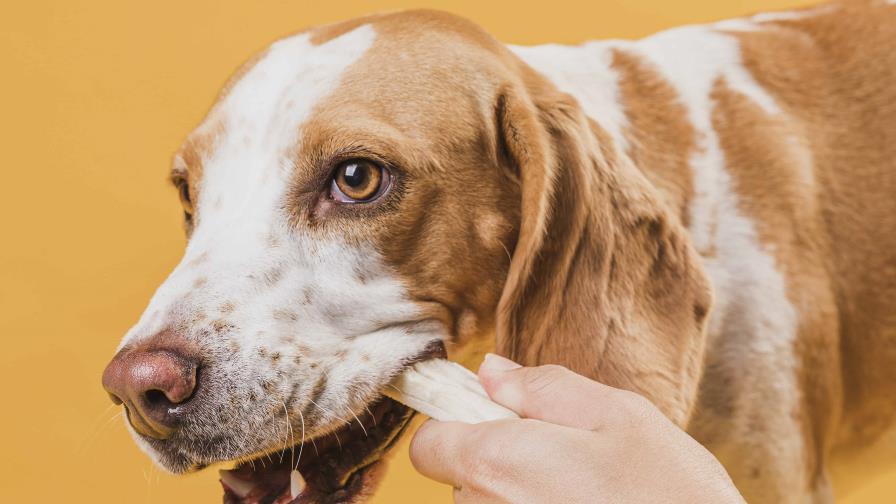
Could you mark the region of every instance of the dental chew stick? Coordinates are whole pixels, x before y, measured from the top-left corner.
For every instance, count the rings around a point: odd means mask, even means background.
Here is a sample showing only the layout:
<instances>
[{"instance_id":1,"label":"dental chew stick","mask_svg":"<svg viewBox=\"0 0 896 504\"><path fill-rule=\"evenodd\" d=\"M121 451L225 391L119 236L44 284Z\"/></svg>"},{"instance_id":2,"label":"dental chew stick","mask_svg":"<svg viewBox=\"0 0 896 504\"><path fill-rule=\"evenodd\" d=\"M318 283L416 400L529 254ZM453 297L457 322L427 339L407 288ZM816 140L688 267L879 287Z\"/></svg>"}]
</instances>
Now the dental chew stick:
<instances>
[{"instance_id":1,"label":"dental chew stick","mask_svg":"<svg viewBox=\"0 0 896 504\"><path fill-rule=\"evenodd\" d=\"M387 396L438 421L457 421L467 423L476 423L501 419L520 418L516 413L492 401L479 382L476 375L459 364L441 358L416 363L395 379L383 392Z\"/></svg>"}]
</instances>

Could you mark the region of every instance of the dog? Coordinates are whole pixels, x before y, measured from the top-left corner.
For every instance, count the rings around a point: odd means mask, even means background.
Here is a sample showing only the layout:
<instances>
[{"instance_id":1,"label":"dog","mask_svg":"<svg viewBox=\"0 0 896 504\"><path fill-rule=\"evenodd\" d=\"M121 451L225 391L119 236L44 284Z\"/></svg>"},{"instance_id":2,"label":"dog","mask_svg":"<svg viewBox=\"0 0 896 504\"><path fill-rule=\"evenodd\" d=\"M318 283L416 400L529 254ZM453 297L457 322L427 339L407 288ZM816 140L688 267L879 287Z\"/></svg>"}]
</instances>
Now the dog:
<instances>
[{"instance_id":1,"label":"dog","mask_svg":"<svg viewBox=\"0 0 896 504\"><path fill-rule=\"evenodd\" d=\"M416 361L444 355L471 365L489 349L527 365L553 363L643 396L718 456L748 502L830 503L862 476L893 461L896 448L896 124L896 5L890 2L849 1L666 31L643 40L523 47L503 45L475 24L450 14L421 10L375 15L314 29L278 41L239 70L175 157L171 178L180 195L189 242L182 261L163 283L103 374L104 387L125 408L134 439L161 467L178 474L228 460L237 466L222 473L226 502L363 502L384 473L383 455L409 422L410 411L380 395L387 383ZM288 487L295 467L308 485L295 500Z\"/></svg>"}]
</instances>

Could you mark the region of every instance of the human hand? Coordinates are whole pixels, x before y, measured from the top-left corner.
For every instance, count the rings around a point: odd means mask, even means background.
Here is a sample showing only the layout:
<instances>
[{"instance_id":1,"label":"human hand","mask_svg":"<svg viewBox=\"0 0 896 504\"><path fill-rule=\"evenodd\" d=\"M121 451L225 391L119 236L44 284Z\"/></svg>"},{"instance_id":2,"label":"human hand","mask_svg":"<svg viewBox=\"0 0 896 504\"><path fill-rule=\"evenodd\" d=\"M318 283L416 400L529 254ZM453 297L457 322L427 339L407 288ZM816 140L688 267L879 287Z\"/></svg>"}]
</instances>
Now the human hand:
<instances>
[{"instance_id":1,"label":"human hand","mask_svg":"<svg viewBox=\"0 0 896 504\"><path fill-rule=\"evenodd\" d=\"M411 460L417 470L427 477L453 486L455 503L532 503L536 502L641 503L744 503L743 499L718 461L702 446L671 422L648 400L634 393L610 387L588 379L560 366L523 367L504 358L489 354L479 370L480 381L493 400L517 412L523 418L474 424L428 421L416 432L411 445Z\"/></svg>"}]
</instances>

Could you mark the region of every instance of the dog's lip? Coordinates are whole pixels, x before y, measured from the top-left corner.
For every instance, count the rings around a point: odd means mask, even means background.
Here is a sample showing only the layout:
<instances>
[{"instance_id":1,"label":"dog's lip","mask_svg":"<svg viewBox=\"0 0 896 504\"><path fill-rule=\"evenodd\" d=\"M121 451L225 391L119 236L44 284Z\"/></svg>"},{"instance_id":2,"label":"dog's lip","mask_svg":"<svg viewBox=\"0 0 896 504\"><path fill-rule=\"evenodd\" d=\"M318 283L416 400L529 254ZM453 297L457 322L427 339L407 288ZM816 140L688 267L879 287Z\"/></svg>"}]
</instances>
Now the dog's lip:
<instances>
[{"instance_id":1,"label":"dog's lip","mask_svg":"<svg viewBox=\"0 0 896 504\"><path fill-rule=\"evenodd\" d=\"M294 464L291 455L298 454L299 446L288 447L277 455L266 456L238 464L234 469L221 471L221 482L225 492L224 503L253 504L261 502L314 504L321 502L348 502L369 484L367 473L380 462L383 455L400 436L414 414L411 410L387 398L382 398L369 408L372 412L362 417L365 425L358 422L347 425L333 433L306 441L301 449L302 454ZM301 484L297 493L294 488L297 477ZM296 470L301 476L293 475Z\"/></svg>"},{"instance_id":2,"label":"dog's lip","mask_svg":"<svg viewBox=\"0 0 896 504\"><path fill-rule=\"evenodd\" d=\"M357 421L344 426L332 433L307 440L299 450L299 459L293 464L296 445L288 446L276 455L278 461L275 465L269 456L238 464L234 469L221 472L221 481L225 492L224 503L251 504L258 502L270 502L274 504L315 504L325 502L351 502L353 498L375 483L368 475L380 464L383 456L408 426L415 411L382 395L370 404ZM443 340L433 340L411 358L404 360L396 371L396 375L418 362L447 356ZM295 491L295 479L301 480L301 491ZM260 472L255 469L256 462L264 467ZM266 460L270 463L270 467L264 466Z\"/></svg>"}]
</instances>

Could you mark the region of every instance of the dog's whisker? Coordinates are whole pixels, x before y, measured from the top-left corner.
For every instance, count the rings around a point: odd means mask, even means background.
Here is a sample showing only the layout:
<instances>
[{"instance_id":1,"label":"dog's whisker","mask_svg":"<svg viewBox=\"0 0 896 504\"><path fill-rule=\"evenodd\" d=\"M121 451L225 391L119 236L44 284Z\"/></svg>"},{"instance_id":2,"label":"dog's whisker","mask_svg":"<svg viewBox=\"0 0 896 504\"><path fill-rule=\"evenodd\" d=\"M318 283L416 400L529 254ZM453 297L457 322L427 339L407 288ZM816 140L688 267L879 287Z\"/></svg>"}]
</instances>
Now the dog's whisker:
<instances>
[{"instance_id":1,"label":"dog's whisker","mask_svg":"<svg viewBox=\"0 0 896 504\"><path fill-rule=\"evenodd\" d=\"M342 451L343 447L342 446L341 440L339 437L337 432L335 430L332 435L336 438L338 446L339 446L339 450Z\"/></svg>"},{"instance_id":2,"label":"dog's whisker","mask_svg":"<svg viewBox=\"0 0 896 504\"><path fill-rule=\"evenodd\" d=\"M115 404L111 404L104 408L100 414L98 414L91 424L92 424L92 427L96 427L103 423L104 423L103 417L110 413L110 411L120 406Z\"/></svg>"},{"instance_id":3,"label":"dog's whisker","mask_svg":"<svg viewBox=\"0 0 896 504\"><path fill-rule=\"evenodd\" d=\"M377 425L376 419L372 412L371 411L368 406L365 405L365 409L372 421L374 427L378 426Z\"/></svg>"},{"instance_id":4,"label":"dog's whisker","mask_svg":"<svg viewBox=\"0 0 896 504\"><path fill-rule=\"evenodd\" d=\"M162 476L162 472L156 464L153 464L153 473L155 477L155 485L159 485Z\"/></svg>"},{"instance_id":5,"label":"dog's whisker","mask_svg":"<svg viewBox=\"0 0 896 504\"><path fill-rule=\"evenodd\" d=\"M95 419L94 425L83 439L82 443L78 449L78 453L82 452L93 445L110 425L124 413L124 407L120 409L109 418L104 421L103 422L102 417L106 416L110 411L118 406L113 404L104 409L104 411Z\"/></svg>"},{"instance_id":6,"label":"dog's whisker","mask_svg":"<svg viewBox=\"0 0 896 504\"><path fill-rule=\"evenodd\" d=\"M289 429L290 435L290 460L292 466L294 464L295 454L295 441L294 430L289 419L289 412L285 402L283 404L286 417L287 425Z\"/></svg>"},{"instance_id":7,"label":"dog's whisker","mask_svg":"<svg viewBox=\"0 0 896 504\"><path fill-rule=\"evenodd\" d=\"M366 437L370 437L369 436L366 429L361 421L358 417L354 412L350 410L355 419L358 423L362 430L365 436Z\"/></svg>"},{"instance_id":8,"label":"dog's whisker","mask_svg":"<svg viewBox=\"0 0 896 504\"><path fill-rule=\"evenodd\" d=\"M289 443L290 449L290 456L291 466L294 459L294 438L291 427L289 419L289 413L285 402L281 400L285 416L286 429L286 433L288 438L284 440L284 444ZM285 450L282 450L280 457L280 463L282 463L285 455Z\"/></svg>"},{"instance_id":9,"label":"dog's whisker","mask_svg":"<svg viewBox=\"0 0 896 504\"><path fill-rule=\"evenodd\" d=\"M345 424L349 424L350 422L340 417L334 413L322 407L312 399L309 399L310 402L319 409L326 414L332 415L333 416L340 420ZM336 440L341 452L342 446L341 440L338 435L336 431L332 433Z\"/></svg>"},{"instance_id":10,"label":"dog's whisker","mask_svg":"<svg viewBox=\"0 0 896 504\"><path fill-rule=\"evenodd\" d=\"M321 406L316 402L312 399L309 398L309 401L315 406L323 412L336 418L346 424L350 423L348 420L336 414L336 413Z\"/></svg>"},{"instance_id":11,"label":"dog's whisker","mask_svg":"<svg viewBox=\"0 0 896 504\"><path fill-rule=\"evenodd\" d=\"M305 438L305 423L303 413L299 411L300 416L301 428L302 433L298 456L295 462L294 468L296 471L301 460Z\"/></svg>"},{"instance_id":12,"label":"dog's whisker","mask_svg":"<svg viewBox=\"0 0 896 504\"><path fill-rule=\"evenodd\" d=\"M155 464L150 460L148 464L147 463L147 468L142 471L145 480L147 484L147 494L151 496L153 484L153 476L158 476L159 471Z\"/></svg>"},{"instance_id":13,"label":"dog's whisker","mask_svg":"<svg viewBox=\"0 0 896 504\"><path fill-rule=\"evenodd\" d=\"M104 423L100 428L98 434L102 433L102 431L109 427L113 422L124 415L124 408L123 408L117 412Z\"/></svg>"}]
</instances>

